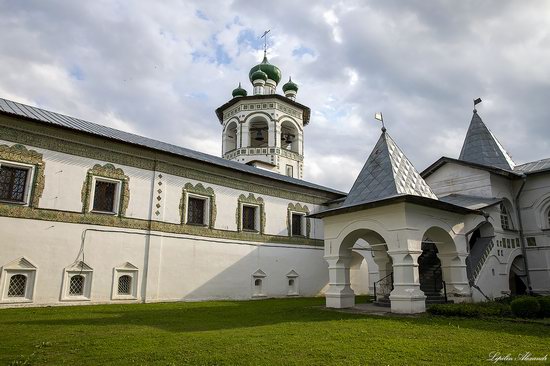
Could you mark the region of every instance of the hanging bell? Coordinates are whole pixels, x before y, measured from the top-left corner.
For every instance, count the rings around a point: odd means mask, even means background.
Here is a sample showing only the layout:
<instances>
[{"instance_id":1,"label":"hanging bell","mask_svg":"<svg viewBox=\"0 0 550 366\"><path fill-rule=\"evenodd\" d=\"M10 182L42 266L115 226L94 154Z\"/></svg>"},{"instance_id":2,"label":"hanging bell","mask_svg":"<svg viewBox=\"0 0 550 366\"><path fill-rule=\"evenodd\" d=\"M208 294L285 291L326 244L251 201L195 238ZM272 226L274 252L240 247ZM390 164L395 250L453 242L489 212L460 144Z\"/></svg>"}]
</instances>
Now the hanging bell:
<instances>
[{"instance_id":1,"label":"hanging bell","mask_svg":"<svg viewBox=\"0 0 550 366\"><path fill-rule=\"evenodd\" d=\"M288 134L287 136L286 134L286 143L291 144L293 141L293 135Z\"/></svg>"},{"instance_id":2,"label":"hanging bell","mask_svg":"<svg viewBox=\"0 0 550 366\"><path fill-rule=\"evenodd\" d=\"M257 132L255 138L256 141L263 141L264 139L263 135L262 134L261 130L257 130Z\"/></svg>"}]
</instances>

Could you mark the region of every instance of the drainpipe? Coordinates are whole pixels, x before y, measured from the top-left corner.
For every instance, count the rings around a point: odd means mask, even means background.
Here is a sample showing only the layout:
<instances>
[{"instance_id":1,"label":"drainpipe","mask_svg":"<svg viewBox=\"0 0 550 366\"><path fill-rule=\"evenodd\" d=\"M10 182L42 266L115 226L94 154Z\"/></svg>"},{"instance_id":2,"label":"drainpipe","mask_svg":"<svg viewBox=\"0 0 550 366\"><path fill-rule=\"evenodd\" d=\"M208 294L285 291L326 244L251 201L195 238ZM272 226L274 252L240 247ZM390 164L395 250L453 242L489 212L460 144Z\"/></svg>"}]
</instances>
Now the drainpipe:
<instances>
[{"instance_id":1,"label":"drainpipe","mask_svg":"<svg viewBox=\"0 0 550 366\"><path fill-rule=\"evenodd\" d=\"M522 221L519 203L519 198L522 191L526 183L527 177L525 174L520 175L522 179L522 183L515 198L516 213L518 218L519 233L522 253L523 257L524 265L526 273L527 285L529 293L533 292L532 291L531 282L528 265L527 257L526 252L525 237L524 237Z\"/></svg>"}]
</instances>

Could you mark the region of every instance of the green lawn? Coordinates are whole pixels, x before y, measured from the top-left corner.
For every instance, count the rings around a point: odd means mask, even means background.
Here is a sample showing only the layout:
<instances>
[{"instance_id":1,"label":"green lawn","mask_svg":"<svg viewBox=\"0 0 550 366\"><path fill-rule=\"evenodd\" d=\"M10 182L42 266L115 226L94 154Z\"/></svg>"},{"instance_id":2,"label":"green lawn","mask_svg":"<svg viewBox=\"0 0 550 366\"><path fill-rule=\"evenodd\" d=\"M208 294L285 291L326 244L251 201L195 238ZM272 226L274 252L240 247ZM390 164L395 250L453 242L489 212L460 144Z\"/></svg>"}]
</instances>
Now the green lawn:
<instances>
[{"instance_id":1,"label":"green lawn","mask_svg":"<svg viewBox=\"0 0 550 366\"><path fill-rule=\"evenodd\" d=\"M0 364L60 364L83 365L114 364L156 364L160 365L183 364L327 364L438 364L492 364L485 360L491 351L514 355L527 351L538 357L550 352L550 326L542 324L533 324L496 320L467 319L424 316L416 317L387 317L358 315L325 310L323 298L308 298L237 302L233 301L64 307L6 309L0 311ZM527 362L532 365L544 362Z\"/></svg>"}]
</instances>

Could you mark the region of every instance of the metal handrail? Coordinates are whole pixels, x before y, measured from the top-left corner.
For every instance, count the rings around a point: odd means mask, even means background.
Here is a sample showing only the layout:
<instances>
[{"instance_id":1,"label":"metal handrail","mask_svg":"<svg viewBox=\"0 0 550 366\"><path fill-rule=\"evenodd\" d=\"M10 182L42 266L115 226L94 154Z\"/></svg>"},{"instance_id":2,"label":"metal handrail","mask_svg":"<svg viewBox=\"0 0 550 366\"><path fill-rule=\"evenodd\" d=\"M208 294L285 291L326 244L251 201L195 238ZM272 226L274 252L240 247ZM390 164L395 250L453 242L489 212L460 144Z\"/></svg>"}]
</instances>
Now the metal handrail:
<instances>
[{"instance_id":1,"label":"metal handrail","mask_svg":"<svg viewBox=\"0 0 550 366\"><path fill-rule=\"evenodd\" d=\"M377 287L377 283L379 283L385 280L389 277L391 277L391 290L393 290L393 272L390 272L390 273L377 281L374 282L374 289L373 287L374 293L374 302L378 301L377 300L377 290L376 292Z\"/></svg>"}]
</instances>

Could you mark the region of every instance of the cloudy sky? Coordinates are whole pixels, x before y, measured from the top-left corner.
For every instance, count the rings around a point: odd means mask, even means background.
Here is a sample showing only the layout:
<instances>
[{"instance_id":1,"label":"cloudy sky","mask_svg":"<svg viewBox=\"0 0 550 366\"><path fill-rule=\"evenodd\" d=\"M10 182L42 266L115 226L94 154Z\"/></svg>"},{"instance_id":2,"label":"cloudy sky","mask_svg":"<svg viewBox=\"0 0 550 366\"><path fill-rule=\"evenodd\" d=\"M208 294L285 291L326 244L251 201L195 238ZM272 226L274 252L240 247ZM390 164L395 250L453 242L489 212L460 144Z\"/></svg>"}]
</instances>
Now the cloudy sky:
<instances>
[{"instance_id":1,"label":"cloudy sky","mask_svg":"<svg viewBox=\"0 0 550 366\"><path fill-rule=\"evenodd\" d=\"M382 110L390 134L420 171L441 156L457 157L471 117L473 99L480 96L484 100L478 109L483 119L518 164L550 156L550 1L467 1L294 1L133 1L99 0L94 1L0 0L0 97L40 107L216 155L221 154L221 128L213 111L231 97L231 91L240 81L251 92L247 71L262 59L262 43L259 37L265 29L271 29L268 58L282 70L284 81L290 74L300 87L297 101L312 107L311 123L306 127L305 179L347 192L379 136L380 127L372 115Z\"/></svg>"}]
</instances>

